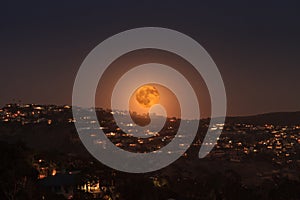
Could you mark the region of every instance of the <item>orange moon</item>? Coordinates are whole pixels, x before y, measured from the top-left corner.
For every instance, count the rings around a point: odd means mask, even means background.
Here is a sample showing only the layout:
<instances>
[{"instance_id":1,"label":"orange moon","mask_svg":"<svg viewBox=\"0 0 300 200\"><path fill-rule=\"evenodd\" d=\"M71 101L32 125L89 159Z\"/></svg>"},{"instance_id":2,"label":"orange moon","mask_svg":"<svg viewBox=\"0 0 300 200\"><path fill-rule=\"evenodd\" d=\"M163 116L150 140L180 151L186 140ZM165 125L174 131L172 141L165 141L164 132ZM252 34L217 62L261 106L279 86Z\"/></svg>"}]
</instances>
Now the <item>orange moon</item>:
<instances>
[{"instance_id":1,"label":"orange moon","mask_svg":"<svg viewBox=\"0 0 300 200\"><path fill-rule=\"evenodd\" d=\"M149 108L154 105L158 103L159 103L160 97L160 95L158 91L154 86L150 85L144 85L142 86L136 90L135 94L135 98L139 105L143 107L144 108Z\"/></svg>"}]
</instances>

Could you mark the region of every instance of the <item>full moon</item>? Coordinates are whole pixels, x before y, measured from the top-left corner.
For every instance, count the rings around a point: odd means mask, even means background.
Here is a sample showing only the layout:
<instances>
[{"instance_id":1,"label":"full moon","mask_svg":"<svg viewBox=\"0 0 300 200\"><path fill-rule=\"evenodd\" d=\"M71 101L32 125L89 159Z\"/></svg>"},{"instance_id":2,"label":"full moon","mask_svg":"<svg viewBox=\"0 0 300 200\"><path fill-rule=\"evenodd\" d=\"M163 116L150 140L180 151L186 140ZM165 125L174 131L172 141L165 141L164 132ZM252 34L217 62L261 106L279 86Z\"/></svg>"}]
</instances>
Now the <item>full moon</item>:
<instances>
[{"instance_id":1,"label":"full moon","mask_svg":"<svg viewBox=\"0 0 300 200\"><path fill-rule=\"evenodd\" d=\"M153 105L158 103L160 99L160 96L158 91L154 86L148 85L144 85L142 86L136 90L135 94L136 100L139 104L141 106L145 108L148 108L152 106Z\"/></svg>"}]
</instances>

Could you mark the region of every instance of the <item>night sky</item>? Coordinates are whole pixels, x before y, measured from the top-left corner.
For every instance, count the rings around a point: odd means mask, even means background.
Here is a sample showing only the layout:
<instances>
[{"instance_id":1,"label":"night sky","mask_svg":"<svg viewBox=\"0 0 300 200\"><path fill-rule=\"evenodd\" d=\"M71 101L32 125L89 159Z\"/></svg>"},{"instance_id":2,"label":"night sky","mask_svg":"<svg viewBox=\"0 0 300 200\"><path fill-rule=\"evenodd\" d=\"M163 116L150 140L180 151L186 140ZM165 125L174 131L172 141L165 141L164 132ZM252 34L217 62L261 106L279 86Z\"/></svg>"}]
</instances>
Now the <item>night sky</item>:
<instances>
[{"instance_id":1,"label":"night sky","mask_svg":"<svg viewBox=\"0 0 300 200\"><path fill-rule=\"evenodd\" d=\"M300 111L300 3L296 1L269 1L265 3L261 1L211 1L205 3L182 1L138 1L56 1L26 1L2 2L0 8L0 63L1 75L0 106L13 102L49 104L71 104L72 87L77 71L83 60L94 47L110 36L129 29L148 26L164 27L176 30L186 34L198 41L209 53L219 68L223 78L227 93L228 105L228 115L246 115L269 112L282 111Z\"/></svg>"}]
</instances>

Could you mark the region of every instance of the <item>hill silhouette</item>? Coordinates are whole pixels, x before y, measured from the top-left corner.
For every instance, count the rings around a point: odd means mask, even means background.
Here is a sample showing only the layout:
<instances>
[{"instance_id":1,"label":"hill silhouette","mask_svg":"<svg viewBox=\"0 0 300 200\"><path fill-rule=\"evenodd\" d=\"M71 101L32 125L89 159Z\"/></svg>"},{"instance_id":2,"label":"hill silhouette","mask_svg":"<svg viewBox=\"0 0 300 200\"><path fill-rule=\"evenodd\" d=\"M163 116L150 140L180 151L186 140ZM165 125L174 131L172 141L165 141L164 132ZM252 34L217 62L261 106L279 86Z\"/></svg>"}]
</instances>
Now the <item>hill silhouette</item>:
<instances>
[{"instance_id":1,"label":"hill silhouette","mask_svg":"<svg viewBox=\"0 0 300 200\"><path fill-rule=\"evenodd\" d=\"M269 124L285 126L292 125L299 125L300 123L300 111L296 111L298 112L278 112L268 113L256 115L248 116L228 117L226 118L226 122L229 123L241 123L257 125L262 125Z\"/></svg>"}]
</instances>

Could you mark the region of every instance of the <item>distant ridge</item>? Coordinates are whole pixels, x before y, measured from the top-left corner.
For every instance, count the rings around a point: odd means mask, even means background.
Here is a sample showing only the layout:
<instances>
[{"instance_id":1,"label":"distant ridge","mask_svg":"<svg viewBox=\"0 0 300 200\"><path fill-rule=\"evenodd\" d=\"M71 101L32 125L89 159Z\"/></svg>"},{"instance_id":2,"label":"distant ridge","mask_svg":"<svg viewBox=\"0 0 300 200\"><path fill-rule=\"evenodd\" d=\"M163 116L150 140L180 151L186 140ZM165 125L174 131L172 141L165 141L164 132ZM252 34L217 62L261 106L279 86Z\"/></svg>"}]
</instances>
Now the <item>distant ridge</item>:
<instances>
[{"instance_id":1,"label":"distant ridge","mask_svg":"<svg viewBox=\"0 0 300 200\"><path fill-rule=\"evenodd\" d=\"M229 123L244 123L258 125L272 124L275 125L300 125L300 111L296 111L298 112L276 112L247 116L227 117L226 118L226 122Z\"/></svg>"}]
</instances>

